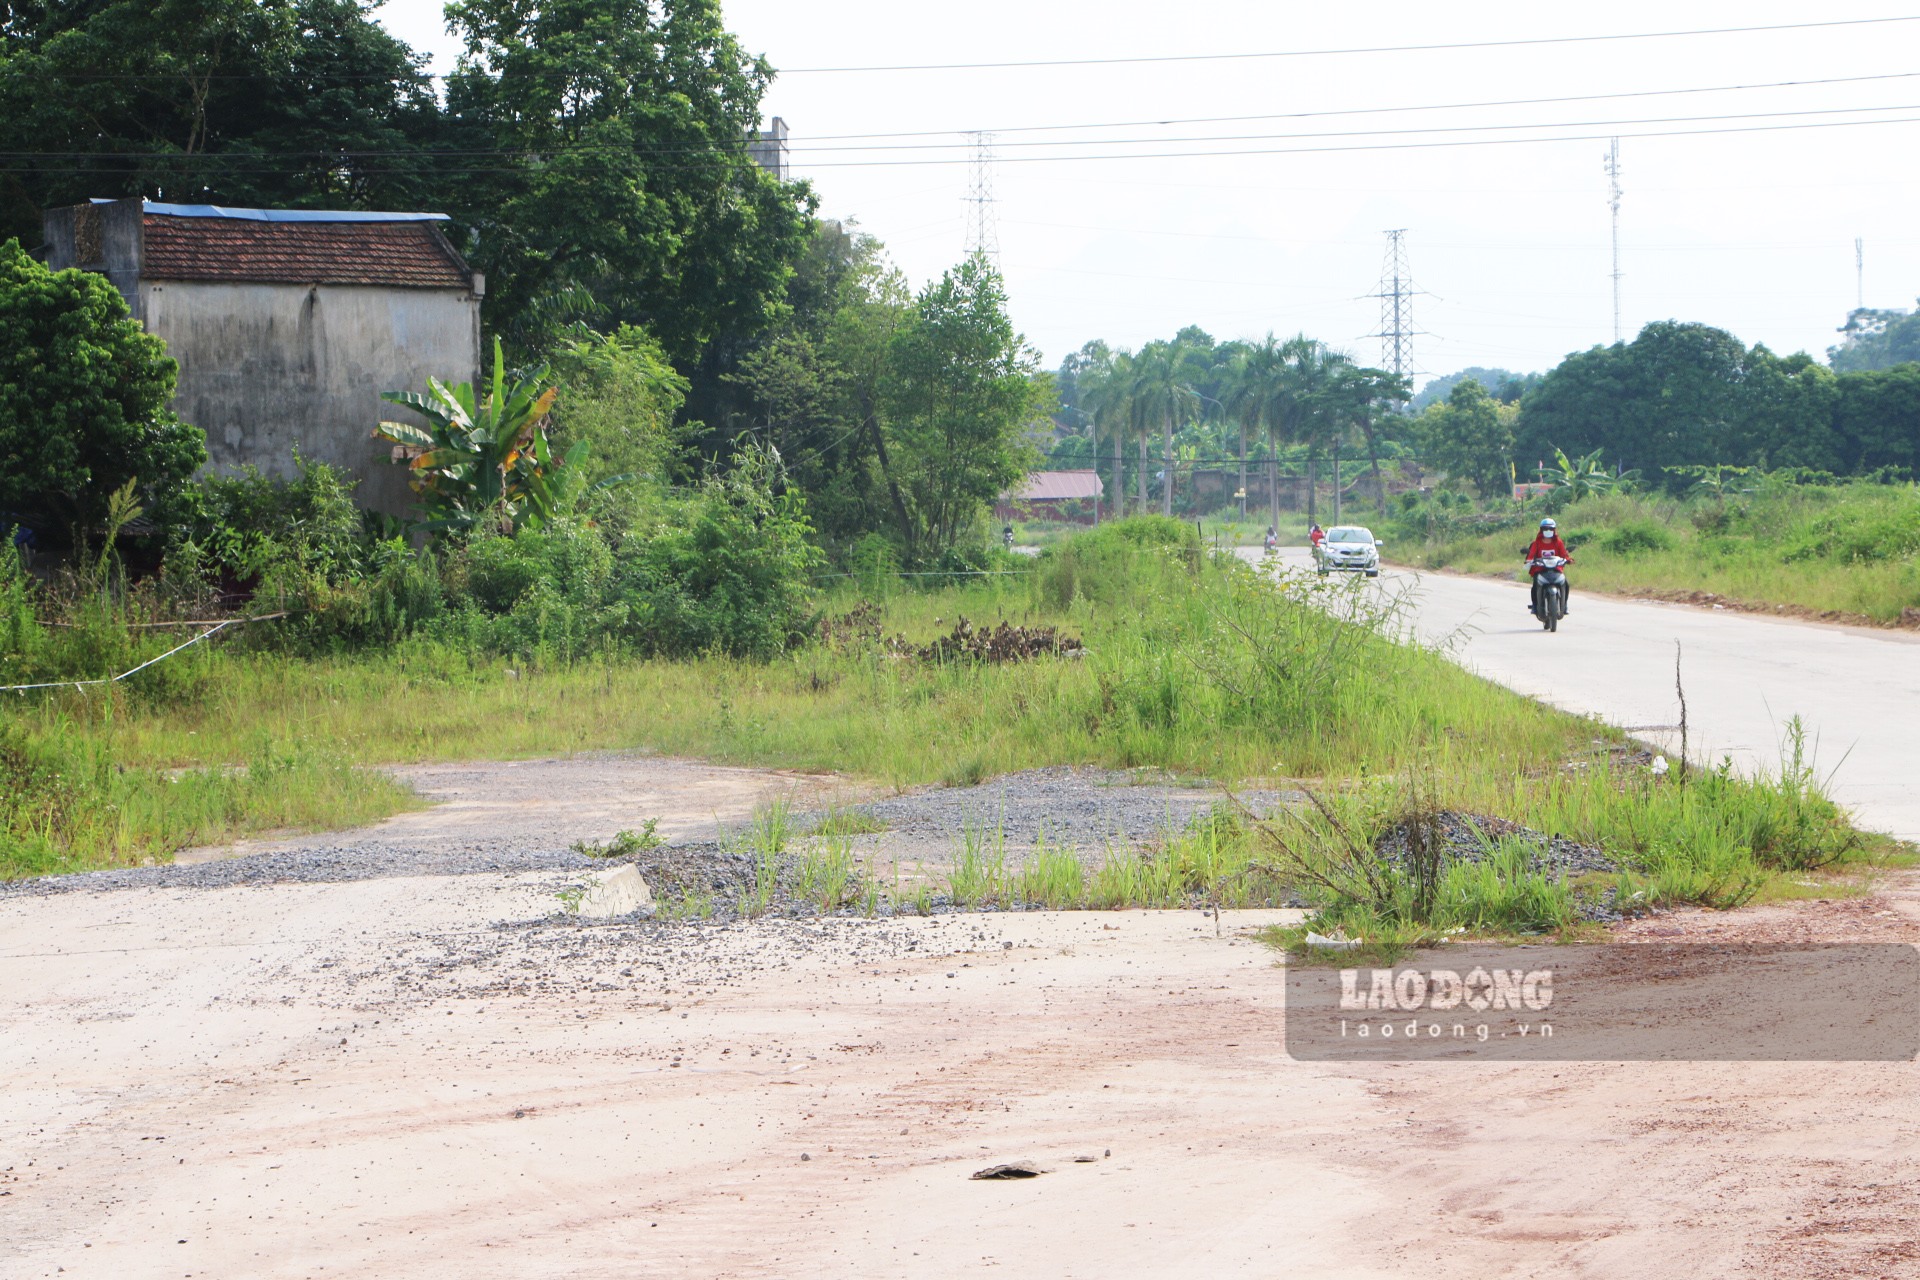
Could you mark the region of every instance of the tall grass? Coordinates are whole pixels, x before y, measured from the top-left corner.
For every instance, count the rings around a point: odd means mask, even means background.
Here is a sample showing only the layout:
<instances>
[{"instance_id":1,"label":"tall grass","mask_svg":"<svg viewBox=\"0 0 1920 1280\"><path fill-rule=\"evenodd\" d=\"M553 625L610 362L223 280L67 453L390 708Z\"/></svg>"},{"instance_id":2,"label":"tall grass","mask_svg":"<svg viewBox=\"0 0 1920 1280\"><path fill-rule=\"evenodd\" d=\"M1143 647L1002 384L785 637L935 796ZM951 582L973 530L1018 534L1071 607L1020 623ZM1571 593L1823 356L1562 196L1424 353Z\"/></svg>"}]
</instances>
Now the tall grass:
<instances>
[{"instance_id":1,"label":"tall grass","mask_svg":"<svg viewBox=\"0 0 1920 1280\"><path fill-rule=\"evenodd\" d=\"M1604 495L1572 504L1555 516L1574 549L1576 587L1623 593L1706 592L1748 604L1790 606L1890 623L1920 605L1920 488L1862 482L1833 485L1789 484L1764 478L1729 480L1728 491L1679 499L1658 495ZM1427 519L1425 512L1396 521L1395 558L1417 566L1515 574L1537 515L1515 511L1506 519L1490 516Z\"/></svg>"},{"instance_id":2,"label":"tall grass","mask_svg":"<svg viewBox=\"0 0 1920 1280\"><path fill-rule=\"evenodd\" d=\"M301 659L237 647L190 656L192 682L162 696L137 687L54 691L0 703L3 873L14 875L159 858L182 846L276 826L345 825L406 805L405 791L358 766L425 760L526 757L604 748L643 748L742 764L837 770L889 784L970 783L1008 771L1057 763L1154 768L1230 782L1310 777L1337 786L1422 772L1447 779L1452 804L1615 843L1651 858L1657 846L1760 850L1842 823L1804 778L1798 808L1732 778L1702 780L1683 801L1591 773L1540 786L1536 762L1575 759L1589 751L1596 728L1471 676L1432 651L1394 641L1394 606L1362 583L1264 575L1202 548L1191 525L1151 518L1111 524L1045 553L1028 576L974 579L932 591L894 591L881 606L882 631L921 643L951 628L957 617L1059 626L1086 639L1085 657L998 664L904 660L888 645L858 641L814 645L774 661L589 659L545 667L484 659L437 642L413 641L379 654ZM1258 899L1257 874L1219 831L1170 845L1176 864L1132 862L1124 851L1083 872L1076 894L1087 900L1172 900L1199 890L1225 904ZM1003 844L983 830L955 858L952 896L975 905L1019 897ZM763 813L744 842L773 863L797 836L791 813ZM829 614L862 601L856 585L823 602Z\"/></svg>"}]
</instances>

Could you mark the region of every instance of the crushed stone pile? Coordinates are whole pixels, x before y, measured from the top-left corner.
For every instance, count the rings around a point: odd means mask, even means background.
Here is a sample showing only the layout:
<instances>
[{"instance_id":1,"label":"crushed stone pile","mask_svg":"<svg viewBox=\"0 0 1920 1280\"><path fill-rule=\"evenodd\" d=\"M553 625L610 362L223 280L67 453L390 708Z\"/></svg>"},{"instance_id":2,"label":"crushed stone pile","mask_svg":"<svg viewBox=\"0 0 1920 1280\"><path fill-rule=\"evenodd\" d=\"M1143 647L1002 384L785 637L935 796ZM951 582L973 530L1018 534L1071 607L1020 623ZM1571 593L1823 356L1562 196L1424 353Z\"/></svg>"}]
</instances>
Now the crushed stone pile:
<instances>
[{"instance_id":1,"label":"crushed stone pile","mask_svg":"<svg viewBox=\"0 0 1920 1280\"><path fill-rule=\"evenodd\" d=\"M1556 878L1569 878L1591 873L1614 873L1622 866L1602 849L1542 833L1512 821L1487 815L1440 811L1427 817L1431 837L1439 841L1442 863L1478 863L1487 860L1496 846L1518 844L1527 848L1529 869ZM1403 819L1375 841L1374 850L1403 871L1412 871L1412 822Z\"/></svg>"}]
</instances>

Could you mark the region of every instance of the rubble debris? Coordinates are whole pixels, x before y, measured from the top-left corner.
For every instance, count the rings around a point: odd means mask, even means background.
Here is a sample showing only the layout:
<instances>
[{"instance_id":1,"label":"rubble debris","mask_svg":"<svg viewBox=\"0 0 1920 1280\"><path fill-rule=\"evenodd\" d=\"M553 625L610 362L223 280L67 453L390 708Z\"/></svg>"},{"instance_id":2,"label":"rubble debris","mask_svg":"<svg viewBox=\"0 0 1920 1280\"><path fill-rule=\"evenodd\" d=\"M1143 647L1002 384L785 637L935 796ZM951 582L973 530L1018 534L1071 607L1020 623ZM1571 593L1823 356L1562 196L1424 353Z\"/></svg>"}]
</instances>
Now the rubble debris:
<instances>
[{"instance_id":1,"label":"rubble debris","mask_svg":"<svg viewBox=\"0 0 1920 1280\"><path fill-rule=\"evenodd\" d=\"M1016 1180L1036 1177L1047 1171L1030 1162L1025 1161L997 1165L977 1171L971 1175L971 1180Z\"/></svg>"}]
</instances>

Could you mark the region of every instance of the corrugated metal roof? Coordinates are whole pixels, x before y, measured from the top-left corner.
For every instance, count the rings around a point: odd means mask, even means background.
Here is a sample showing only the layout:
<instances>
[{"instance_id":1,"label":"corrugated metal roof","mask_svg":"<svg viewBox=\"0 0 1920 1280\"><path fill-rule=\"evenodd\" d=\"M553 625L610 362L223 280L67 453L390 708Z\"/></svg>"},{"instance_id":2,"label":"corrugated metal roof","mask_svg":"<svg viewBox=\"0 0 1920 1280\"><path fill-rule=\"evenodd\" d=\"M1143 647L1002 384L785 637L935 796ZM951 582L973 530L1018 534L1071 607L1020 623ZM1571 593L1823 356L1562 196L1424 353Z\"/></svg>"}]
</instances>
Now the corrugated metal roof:
<instances>
[{"instance_id":1,"label":"corrugated metal roof","mask_svg":"<svg viewBox=\"0 0 1920 1280\"><path fill-rule=\"evenodd\" d=\"M146 206L141 276L158 280L380 285L413 288L452 289L472 287L472 274L432 223L415 220L334 222L242 219L162 212L167 206Z\"/></svg>"},{"instance_id":2,"label":"corrugated metal roof","mask_svg":"<svg viewBox=\"0 0 1920 1280\"><path fill-rule=\"evenodd\" d=\"M450 221L448 214L426 212L351 211L262 209L166 203L143 200L144 213L175 217L208 218L291 223L393 223ZM93 198L93 204L117 203L112 199Z\"/></svg>"},{"instance_id":3,"label":"corrugated metal roof","mask_svg":"<svg viewBox=\"0 0 1920 1280\"><path fill-rule=\"evenodd\" d=\"M1031 473L1023 486L1009 496L1016 501L1032 501L1099 498L1104 490L1096 470L1089 470L1045 471Z\"/></svg>"}]
</instances>

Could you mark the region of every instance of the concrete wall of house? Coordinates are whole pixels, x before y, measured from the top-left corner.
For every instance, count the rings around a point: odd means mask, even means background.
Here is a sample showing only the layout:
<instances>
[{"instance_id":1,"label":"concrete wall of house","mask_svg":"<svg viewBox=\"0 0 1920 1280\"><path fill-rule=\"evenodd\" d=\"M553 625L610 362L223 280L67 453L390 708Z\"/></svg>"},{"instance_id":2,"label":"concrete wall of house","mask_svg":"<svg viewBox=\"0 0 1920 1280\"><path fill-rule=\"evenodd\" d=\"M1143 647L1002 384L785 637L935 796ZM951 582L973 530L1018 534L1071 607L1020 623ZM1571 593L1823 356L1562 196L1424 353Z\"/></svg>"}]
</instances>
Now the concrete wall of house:
<instances>
[{"instance_id":1,"label":"concrete wall of house","mask_svg":"<svg viewBox=\"0 0 1920 1280\"><path fill-rule=\"evenodd\" d=\"M462 382L476 378L480 351L480 299L465 291L364 286L142 281L133 307L149 331L163 339L180 367L174 410L206 433L211 466L228 472L250 463L269 475L291 475L295 453L343 468L361 480L355 496L360 505L398 515L411 511L414 499L405 482L405 468L389 462L391 446L370 436L382 418L416 421L412 414L379 398L384 391L424 391L428 376Z\"/></svg>"},{"instance_id":2,"label":"concrete wall of house","mask_svg":"<svg viewBox=\"0 0 1920 1280\"><path fill-rule=\"evenodd\" d=\"M102 273L123 293L138 319L137 282L142 259L144 236L144 203L138 198L107 203L49 209L44 213L43 226L48 248L47 265L55 270L77 268Z\"/></svg>"}]
</instances>

